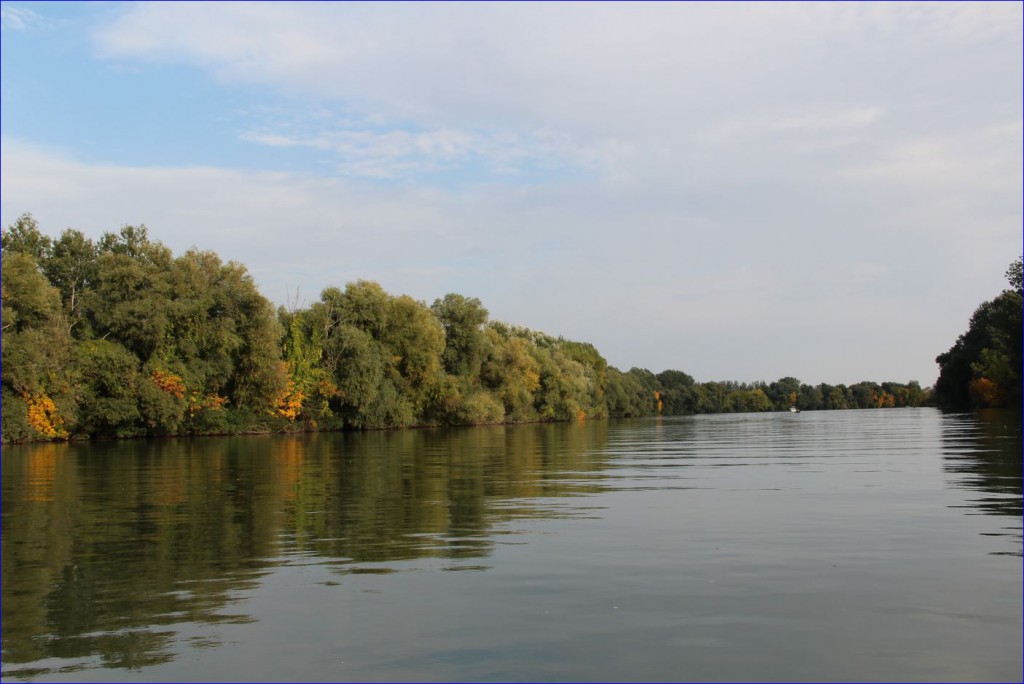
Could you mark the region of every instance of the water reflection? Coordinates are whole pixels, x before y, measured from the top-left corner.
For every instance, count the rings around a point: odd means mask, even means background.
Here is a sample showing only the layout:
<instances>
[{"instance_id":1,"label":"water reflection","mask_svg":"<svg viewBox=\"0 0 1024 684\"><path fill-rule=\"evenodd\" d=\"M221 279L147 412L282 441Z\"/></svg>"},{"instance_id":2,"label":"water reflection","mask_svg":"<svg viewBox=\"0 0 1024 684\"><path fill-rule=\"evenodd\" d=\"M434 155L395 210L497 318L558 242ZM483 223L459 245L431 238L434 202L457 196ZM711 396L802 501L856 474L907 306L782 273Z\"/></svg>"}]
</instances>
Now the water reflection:
<instances>
[{"instance_id":1,"label":"water reflection","mask_svg":"<svg viewBox=\"0 0 1024 684\"><path fill-rule=\"evenodd\" d=\"M2 458L3 675L32 678L54 672L73 672L98 658L104 667L136 670L173 659L178 646L172 624L242 622L252 619L232 606L275 568L313 556L336 567L337 575L390 572L389 564L423 558L443 558L447 570L481 570L496 541L495 525L526 517L555 517L567 514L554 500L596 491L607 457L599 457L607 437L607 422L576 425L539 425L469 429L47 445L5 448ZM191 647L210 647L209 639L197 637Z\"/></svg>"},{"instance_id":2,"label":"water reflection","mask_svg":"<svg viewBox=\"0 0 1024 684\"><path fill-rule=\"evenodd\" d=\"M1020 672L1020 558L996 557L992 549L1021 556L1020 424L1005 416L941 414L931 408L722 416L469 429L55 445L4 449L2 462L3 678L141 678L175 680L576 680L762 679L820 680L840 671L853 680L992 681Z\"/></svg>"},{"instance_id":3,"label":"water reflection","mask_svg":"<svg viewBox=\"0 0 1024 684\"><path fill-rule=\"evenodd\" d=\"M972 413L944 414L942 418L942 434L945 471L953 475L952 483L955 487L969 490L978 496L967 502L966 507L975 512L1012 518L1004 529L1007 535L1016 539L1016 551L1010 554L1020 556L1024 545L1021 520L1024 509L1022 505L1022 421L1020 412L1003 410L984 410Z\"/></svg>"}]
</instances>

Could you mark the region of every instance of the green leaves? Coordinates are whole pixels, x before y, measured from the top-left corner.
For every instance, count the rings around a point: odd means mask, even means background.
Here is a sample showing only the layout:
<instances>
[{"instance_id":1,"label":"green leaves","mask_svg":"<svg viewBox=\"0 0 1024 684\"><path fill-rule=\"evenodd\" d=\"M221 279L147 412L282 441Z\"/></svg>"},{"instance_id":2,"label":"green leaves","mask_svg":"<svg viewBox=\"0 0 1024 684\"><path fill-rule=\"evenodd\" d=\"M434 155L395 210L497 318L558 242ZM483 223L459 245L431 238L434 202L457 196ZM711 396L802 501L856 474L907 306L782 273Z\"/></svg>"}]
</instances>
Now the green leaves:
<instances>
[{"instance_id":1,"label":"green leaves","mask_svg":"<svg viewBox=\"0 0 1024 684\"><path fill-rule=\"evenodd\" d=\"M1000 406L1020 406L1021 398L1022 356L1022 323L1021 258L1010 264L1006 274L1012 289L1005 290L994 299L981 304L972 315L967 332L961 335L950 349L935 359L940 366L940 374L935 386L936 401L942 406L953 408Z\"/></svg>"},{"instance_id":2,"label":"green leaves","mask_svg":"<svg viewBox=\"0 0 1024 684\"><path fill-rule=\"evenodd\" d=\"M430 309L443 326L446 344L443 357L445 370L452 375L471 376L478 376L484 353L485 337L482 331L482 326L487 320L488 312L477 298L467 298L459 294L449 293L444 298L435 300Z\"/></svg>"},{"instance_id":3,"label":"green leaves","mask_svg":"<svg viewBox=\"0 0 1024 684\"><path fill-rule=\"evenodd\" d=\"M243 266L207 251L190 250L176 258L166 246L150 240L146 227L127 226L94 242L71 228L55 240L43 235L27 213L3 232L3 422L5 439L36 439L41 437L195 433L276 429L369 429L442 424L472 424L710 412L786 410L796 401L805 409L916 405L928 397L920 387L892 383L810 387L791 377L771 383L699 383L682 371L651 372L637 367L624 373L610 366L593 345L489 320L481 300L450 292L429 306L410 297L389 295L378 283L364 280L325 289L308 309L274 311ZM978 309L970 331L947 356L966 386L983 375L987 383L976 384L976 396L1009 396L1004 388L1020 384L1020 260L1009 274L1016 288Z\"/></svg>"},{"instance_id":4,"label":"green leaves","mask_svg":"<svg viewBox=\"0 0 1024 684\"><path fill-rule=\"evenodd\" d=\"M139 370L139 359L122 345L106 340L95 340L76 344L75 363L81 378L76 391L79 410L78 430L89 435L129 436L142 432L138 396Z\"/></svg>"},{"instance_id":5,"label":"green leaves","mask_svg":"<svg viewBox=\"0 0 1024 684\"><path fill-rule=\"evenodd\" d=\"M117 233L107 233L96 243L70 228L55 241L41 234L31 216L25 215L3 233L4 390L13 397L43 393L52 398L71 435L173 434L184 431L210 431L241 422L224 412L227 405L251 424L257 415L264 416L287 379L281 369L281 331L270 303L259 293L244 266L233 262L223 263L215 253L192 250L175 259L168 247L150 240L146 227L125 226ZM181 380L184 390L169 394L153 384L150 373L168 372ZM18 413L16 400L10 410Z\"/></svg>"}]
</instances>

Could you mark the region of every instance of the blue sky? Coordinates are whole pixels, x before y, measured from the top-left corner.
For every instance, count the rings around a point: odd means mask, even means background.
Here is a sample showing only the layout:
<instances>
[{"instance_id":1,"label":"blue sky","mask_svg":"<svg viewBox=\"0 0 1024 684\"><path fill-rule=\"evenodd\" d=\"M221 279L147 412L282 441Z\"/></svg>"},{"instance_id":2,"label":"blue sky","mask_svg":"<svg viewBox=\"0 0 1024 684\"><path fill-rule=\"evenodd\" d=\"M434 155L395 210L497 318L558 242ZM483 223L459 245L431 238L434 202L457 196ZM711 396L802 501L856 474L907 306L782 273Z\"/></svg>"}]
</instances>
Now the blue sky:
<instances>
[{"instance_id":1,"label":"blue sky","mask_svg":"<svg viewBox=\"0 0 1024 684\"><path fill-rule=\"evenodd\" d=\"M325 286L366 278L428 302L450 291L479 297L495 318L594 343L614 366L685 370L699 379L769 380L792 374L806 382L935 381L934 357L954 343L975 307L1004 288L1003 271L1022 250L1022 16L1020 3L592 3L282 3L3 3L1 82L2 224L29 210L48 233L73 227L93 235L139 222L177 252L196 246L245 263L271 300L311 302Z\"/></svg>"}]
</instances>

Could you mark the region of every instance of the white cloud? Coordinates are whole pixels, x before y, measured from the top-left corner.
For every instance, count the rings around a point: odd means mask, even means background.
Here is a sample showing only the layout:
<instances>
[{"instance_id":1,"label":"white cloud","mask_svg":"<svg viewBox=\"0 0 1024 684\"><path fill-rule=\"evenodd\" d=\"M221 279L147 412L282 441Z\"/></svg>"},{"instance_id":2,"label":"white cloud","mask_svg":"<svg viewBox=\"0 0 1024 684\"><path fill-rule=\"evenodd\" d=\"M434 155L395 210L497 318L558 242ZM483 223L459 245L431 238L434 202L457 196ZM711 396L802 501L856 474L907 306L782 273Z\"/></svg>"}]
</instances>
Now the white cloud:
<instances>
[{"instance_id":1,"label":"white cloud","mask_svg":"<svg viewBox=\"0 0 1024 684\"><path fill-rule=\"evenodd\" d=\"M360 103L455 126L467 118L612 135L636 131L637 124L655 125L657 134L732 105L781 102L798 90L802 100L829 104L839 91L859 90L884 76L928 69L917 60L937 58L941 69L949 59L942 56L1002 41L1020 42L1020 6L1013 4L762 3L738 7L713 4L448 4L262 3L140 3L96 35L99 52L108 57L183 61L212 69L225 79L268 84L288 91ZM878 68L884 59L888 74L856 71ZM828 82L829 70L845 82Z\"/></svg>"},{"instance_id":2,"label":"white cloud","mask_svg":"<svg viewBox=\"0 0 1024 684\"><path fill-rule=\"evenodd\" d=\"M867 127L879 120L882 115L882 107L868 106L828 112L817 115L800 114L783 117L767 124L768 129L785 131L796 130L827 131L832 130L858 129Z\"/></svg>"},{"instance_id":3,"label":"white cloud","mask_svg":"<svg viewBox=\"0 0 1024 684\"><path fill-rule=\"evenodd\" d=\"M576 153L562 137L551 134L532 135L527 138L513 134L489 133L452 129L439 129L420 131L397 129L386 130L322 128L306 134L286 134L270 131L252 130L241 133L242 140L273 147L290 148L308 148L337 154L335 167L340 175L385 179L389 179L449 170L477 163L490 173L516 175L537 166L551 169L566 165L569 155Z\"/></svg>"},{"instance_id":4,"label":"white cloud","mask_svg":"<svg viewBox=\"0 0 1024 684\"><path fill-rule=\"evenodd\" d=\"M708 141L730 144L768 136L786 135L788 145L793 143L817 146L834 146L836 139L847 142L854 139L850 134L857 134L873 125L883 117L884 111L881 106L855 106L842 108L828 108L813 112L801 111L772 116L761 116L748 115L729 118L712 126L708 132Z\"/></svg>"},{"instance_id":5,"label":"white cloud","mask_svg":"<svg viewBox=\"0 0 1024 684\"><path fill-rule=\"evenodd\" d=\"M260 172L249 173L209 167L160 168L85 164L5 138L2 147L4 169L17 168L18 174L3 174L4 220L13 220L6 212L32 211L47 230L58 231L70 225L95 236L128 223L146 223L156 236L179 252L193 245L248 264L271 298L280 299L287 283L315 296L323 286L362 277L387 279L389 261L401 267L416 259L421 249L447 236L448 222L429 192L410 190L385 194L368 187L354 188L343 180L315 178L307 175Z\"/></svg>"},{"instance_id":6,"label":"white cloud","mask_svg":"<svg viewBox=\"0 0 1024 684\"><path fill-rule=\"evenodd\" d=\"M587 185L474 188L472 193L415 187L382 186L295 173L246 172L206 167L159 168L87 164L6 138L2 144L3 175L4 223L32 210L45 230L53 233L71 225L94 236L127 223L146 223L153 235L179 252L194 245L247 264L265 294L281 303L298 289L306 303L324 287L364 277L380 281L386 289L429 301L451 291L481 298L494 317L594 343L615 366L683 369L702 379L773 379L789 373L808 381L852 382L866 378L934 380L933 357L956 339L975 305L997 292L1000 277L1020 236L1005 220L992 222L989 240L980 242L971 226L944 224L942 215L931 216L937 228L911 238L895 230L888 205L864 206L852 196L848 215L833 214L838 208L828 200L817 206L810 197L804 214L783 213L792 223L783 229L764 197L752 212L732 198L733 209L715 207L710 219L692 211L685 197L675 204L644 204L630 190L619 196ZM978 268L959 272L967 252Z\"/></svg>"},{"instance_id":7,"label":"white cloud","mask_svg":"<svg viewBox=\"0 0 1024 684\"><path fill-rule=\"evenodd\" d=\"M948 191L987 190L1021 186L1024 161L1021 152L1021 122L1007 124L991 126L968 132L908 139L879 150L877 157L863 164L856 164L840 171L839 175L846 178L890 184L911 185L931 191Z\"/></svg>"},{"instance_id":8,"label":"white cloud","mask_svg":"<svg viewBox=\"0 0 1024 684\"><path fill-rule=\"evenodd\" d=\"M239 171L228 168L89 164L18 141L3 140L4 221L31 209L49 231L72 225L95 232L142 221L177 251L194 244L248 264L268 296L282 302L286 285L314 297L321 287L363 277L428 301L451 290L480 297L498 318L593 342L617 366L678 367L700 378L772 379L788 373L814 382L888 378L934 380L933 358L955 340L976 304L998 292L1007 262L1019 253L1021 210L1021 5L1017 3L630 3L626 4L142 3L125 7L95 35L95 50L109 64L184 63L274 104L247 112L236 134L265 155L317 161L304 172Z\"/></svg>"},{"instance_id":9,"label":"white cloud","mask_svg":"<svg viewBox=\"0 0 1024 684\"><path fill-rule=\"evenodd\" d=\"M323 108L340 110L351 125L341 125L330 116L306 118L298 129L289 120L257 121L239 134L253 143L314 149L334 155L327 160L342 175L393 178L480 165L491 172L513 172L534 163L598 172L613 186L658 186L671 193L696 178L698 186L708 178L812 178L875 165L883 151L1021 116L1021 63L1006 58L1021 51L1019 3L755 3L741 7L712 3L417 4L297 3L142 3L131 7L95 35L97 53L112 61L144 59L192 64L230 82L266 85Z\"/></svg>"},{"instance_id":10,"label":"white cloud","mask_svg":"<svg viewBox=\"0 0 1024 684\"><path fill-rule=\"evenodd\" d=\"M0 5L0 27L5 30L23 30L33 26L43 25L45 23L40 15L29 9L12 5L8 3L4 3Z\"/></svg>"}]
</instances>

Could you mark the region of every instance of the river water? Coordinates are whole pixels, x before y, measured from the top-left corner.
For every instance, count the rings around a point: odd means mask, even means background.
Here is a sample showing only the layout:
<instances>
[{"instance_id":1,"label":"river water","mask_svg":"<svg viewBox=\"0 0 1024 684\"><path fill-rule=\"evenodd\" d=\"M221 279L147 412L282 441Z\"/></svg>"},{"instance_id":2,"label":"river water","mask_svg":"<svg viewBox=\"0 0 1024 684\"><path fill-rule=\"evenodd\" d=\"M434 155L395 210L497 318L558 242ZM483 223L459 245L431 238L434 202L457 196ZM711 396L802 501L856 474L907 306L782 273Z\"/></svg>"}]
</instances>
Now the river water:
<instances>
[{"instance_id":1,"label":"river water","mask_svg":"<svg viewBox=\"0 0 1024 684\"><path fill-rule=\"evenodd\" d=\"M604 681L611 680L950 680L1022 680L1022 558L1021 419L1018 413L945 414L931 408L730 415L457 429L6 446L2 456L2 675L8 681L350 680Z\"/></svg>"}]
</instances>

